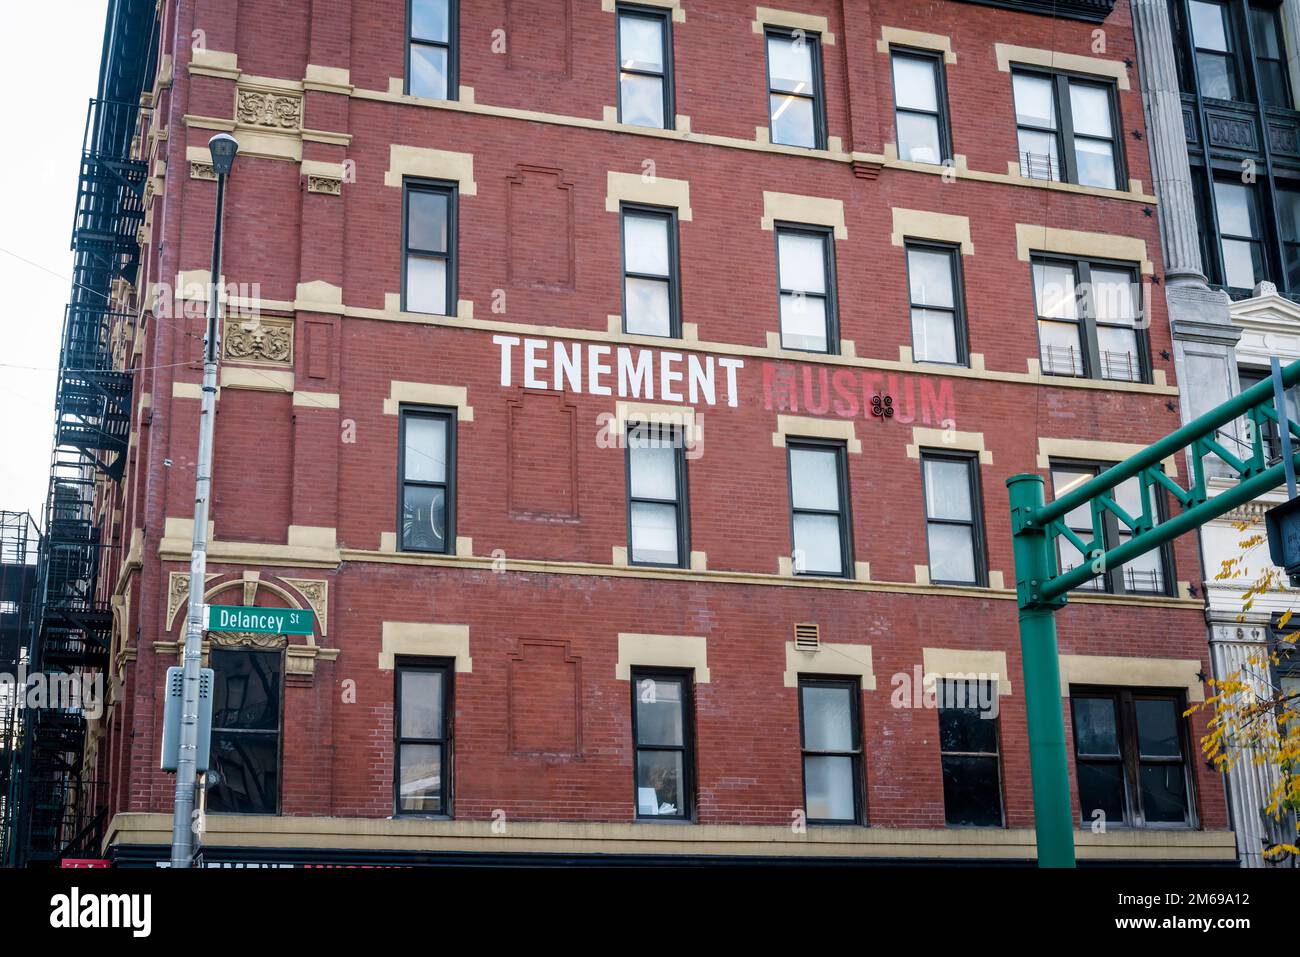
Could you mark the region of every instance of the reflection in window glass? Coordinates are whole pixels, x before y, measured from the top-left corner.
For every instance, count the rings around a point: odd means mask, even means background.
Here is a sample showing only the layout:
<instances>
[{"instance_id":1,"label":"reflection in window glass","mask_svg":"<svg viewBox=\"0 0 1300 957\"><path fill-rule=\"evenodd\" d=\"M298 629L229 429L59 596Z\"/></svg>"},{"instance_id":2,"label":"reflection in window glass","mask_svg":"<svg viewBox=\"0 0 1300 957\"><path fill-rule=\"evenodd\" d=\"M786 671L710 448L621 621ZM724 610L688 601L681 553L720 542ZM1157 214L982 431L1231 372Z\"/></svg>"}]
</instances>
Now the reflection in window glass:
<instances>
[{"instance_id":1,"label":"reflection in window glass","mask_svg":"<svg viewBox=\"0 0 1300 957\"><path fill-rule=\"evenodd\" d=\"M618 19L619 80L620 92L619 118L621 123L657 128L669 128L671 124L668 84L668 39L670 27L670 17L665 13L620 8Z\"/></svg>"},{"instance_id":2,"label":"reflection in window glass","mask_svg":"<svg viewBox=\"0 0 1300 957\"><path fill-rule=\"evenodd\" d=\"M827 445L800 445L790 444L789 454L794 550L794 571L798 574L841 576L847 575L847 519L842 479L843 467L843 447Z\"/></svg>"},{"instance_id":3,"label":"reflection in window glass","mask_svg":"<svg viewBox=\"0 0 1300 957\"><path fill-rule=\"evenodd\" d=\"M767 36L771 141L777 144L815 148L821 148L821 112L819 82L819 43L816 37L801 32L797 35L770 31Z\"/></svg>"},{"instance_id":4,"label":"reflection in window glass","mask_svg":"<svg viewBox=\"0 0 1300 957\"><path fill-rule=\"evenodd\" d=\"M860 733L858 718L858 685L855 681L800 678L800 710L806 816L810 822L852 823L859 821Z\"/></svg>"}]
</instances>

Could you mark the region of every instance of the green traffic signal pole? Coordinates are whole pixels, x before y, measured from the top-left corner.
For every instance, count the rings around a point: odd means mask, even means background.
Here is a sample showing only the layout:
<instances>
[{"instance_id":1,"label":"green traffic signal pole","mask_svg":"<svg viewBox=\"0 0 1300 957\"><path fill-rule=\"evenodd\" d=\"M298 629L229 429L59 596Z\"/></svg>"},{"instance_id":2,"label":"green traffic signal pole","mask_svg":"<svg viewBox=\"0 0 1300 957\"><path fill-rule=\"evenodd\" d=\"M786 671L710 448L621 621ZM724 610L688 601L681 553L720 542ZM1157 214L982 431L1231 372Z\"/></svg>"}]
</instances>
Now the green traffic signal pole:
<instances>
[{"instance_id":1,"label":"green traffic signal pole","mask_svg":"<svg viewBox=\"0 0 1300 957\"><path fill-rule=\"evenodd\" d=\"M1279 486L1285 479L1286 462L1269 463L1264 440L1272 422L1300 439L1300 424L1277 412L1275 382L1270 379L1259 383L1053 502L1044 504L1044 478L1035 474L1018 474L1008 479L1038 859L1039 867L1069 868L1075 866L1074 819L1070 798L1055 614L1065 604L1068 591L1108 570L1112 570ZM1249 453L1242 458L1219 443L1219 430L1243 416L1251 423ZM1209 498L1204 458L1211 455L1218 457L1240 479L1235 486ZM1117 486L1137 476L1143 492L1141 515L1129 515L1113 496ZM1166 475L1160 463L1185 450L1191 452L1191 474L1186 490ZM1062 573L1057 569L1057 537L1067 538L1088 560ZM1167 521L1159 522L1151 499L1155 491L1169 492L1184 510ZM1087 508L1092 516L1091 543L1065 526L1064 517L1079 508ZM1124 524L1132 535L1118 547L1106 548L1105 522ZM1283 389L1300 384L1300 360L1280 371ZM1291 465L1300 464L1298 453Z\"/></svg>"}]
</instances>

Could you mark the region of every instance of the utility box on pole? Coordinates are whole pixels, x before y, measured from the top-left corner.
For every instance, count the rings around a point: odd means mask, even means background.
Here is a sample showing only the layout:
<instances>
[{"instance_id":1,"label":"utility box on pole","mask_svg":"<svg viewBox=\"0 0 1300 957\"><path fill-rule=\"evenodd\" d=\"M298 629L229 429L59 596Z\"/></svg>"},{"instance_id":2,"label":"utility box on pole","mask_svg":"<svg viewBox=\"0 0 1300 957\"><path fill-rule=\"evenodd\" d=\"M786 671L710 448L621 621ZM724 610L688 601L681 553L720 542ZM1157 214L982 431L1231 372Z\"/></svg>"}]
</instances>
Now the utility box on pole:
<instances>
[{"instance_id":1,"label":"utility box on pole","mask_svg":"<svg viewBox=\"0 0 1300 957\"><path fill-rule=\"evenodd\" d=\"M161 770L176 772L179 752L181 720L184 694L183 667L175 666L167 669L161 759ZM212 727L214 670L209 668L200 669L198 704L198 738L196 746L196 774L209 771L211 735Z\"/></svg>"}]
</instances>

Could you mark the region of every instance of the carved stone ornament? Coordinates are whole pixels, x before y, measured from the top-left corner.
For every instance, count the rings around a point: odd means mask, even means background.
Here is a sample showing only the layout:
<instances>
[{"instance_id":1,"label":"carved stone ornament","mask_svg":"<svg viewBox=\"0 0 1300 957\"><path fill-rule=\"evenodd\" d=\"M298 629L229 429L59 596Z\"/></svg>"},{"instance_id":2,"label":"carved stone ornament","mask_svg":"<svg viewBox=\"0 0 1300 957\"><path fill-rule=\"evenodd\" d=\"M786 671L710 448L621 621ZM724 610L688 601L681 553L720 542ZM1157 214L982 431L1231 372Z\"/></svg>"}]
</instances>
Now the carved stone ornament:
<instances>
[{"instance_id":1,"label":"carved stone ornament","mask_svg":"<svg viewBox=\"0 0 1300 957\"><path fill-rule=\"evenodd\" d=\"M238 89L235 117L240 124L277 130L290 131L299 129L302 121L302 96L290 93L245 89Z\"/></svg>"},{"instance_id":2,"label":"carved stone ornament","mask_svg":"<svg viewBox=\"0 0 1300 957\"><path fill-rule=\"evenodd\" d=\"M328 582L324 580L310 579L282 578L281 582L294 588L307 602L315 614L316 624L322 636L328 634L328 601L329 589Z\"/></svg>"},{"instance_id":3,"label":"carved stone ornament","mask_svg":"<svg viewBox=\"0 0 1300 957\"><path fill-rule=\"evenodd\" d=\"M213 165L209 163L193 162L190 163L190 175L192 179L211 181L216 181L217 176Z\"/></svg>"},{"instance_id":4,"label":"carved stone ornament","mask_svg":"<svg viewBox=\"0 0 1300 957\"><path fill-rule=\"evenodd\" d=\"M316 175L308 175L307 180L307 188L309 193L317 193L337 196L341 195L342 179Z\"/></svg>"},{"instance_id":5,"label":"carved stone ornament","mask_svg":"<svg viewBox=\"0 0 1300 957\"><path fill-rule=\"evenodd\" d=\"M234 319L227 322L225 330L225 357L231 359L283 363L291 363L293 350L292 325L287 321L277 322L264 318L253 321Z\"/></svg>"},{"instance_id":6,"label":"carved stone ornament","mask_svg":"<svg viewBox=\"0 0 1300 957\"><path fill-rule=\"evenodd\" d=\"M188 604L190 572L173 571L169 575L167 605L167 625L169 629L173 626L177 613ZM209 582L218 577L218 573L208 573L205 577L205 582Z\"/></svg>"},{"instance_id":7,"label":"carved stone ornament","mask_svg":"<svg viewBox=\"0 0 1300 957\"><path fill-rule=\"evenodd\" d=\"M245 647L262 650L277 650L284 649L288 643L286 636L258 633L236 632L209 632L207 637L212 647L217 648L230 648Z\"/></svg>"}]
</instances>

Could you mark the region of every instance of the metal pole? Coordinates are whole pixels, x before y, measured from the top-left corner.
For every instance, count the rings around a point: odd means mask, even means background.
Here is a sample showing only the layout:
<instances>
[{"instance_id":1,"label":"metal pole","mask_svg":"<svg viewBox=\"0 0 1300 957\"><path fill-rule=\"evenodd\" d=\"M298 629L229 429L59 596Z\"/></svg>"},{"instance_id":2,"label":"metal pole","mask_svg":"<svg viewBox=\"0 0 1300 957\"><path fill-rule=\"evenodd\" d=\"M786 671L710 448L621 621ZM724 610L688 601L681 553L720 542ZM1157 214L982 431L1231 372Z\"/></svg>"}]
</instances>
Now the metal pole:
<instances>
[{"instance_id":1,"label":"metal pole","mask_svg":"<svg viewBox=\"0 0 1300 957\"><path fill-rule=\"evenodd\" d=\"M1054 614L1059 602L1044 601L1038 589L1050 579L1056 566L1047 530L1032 519L1044 502L1044 480L1040 475L1020 474L1007 479L1013 520L1013 545L1019 609L1019 621L1036 833L1038 867L1067 868L1075 867L1074 820L1070 796L1056 629Z\"/></svg>"},{"instance_id":2,"label":"metal pole","mask_svg":"<svg viewBox=\"0 0 1300 957\"><path fill-rule=\"evenodd\" d=\"M199 686L203 631L203 607L213 447L213 437L218 373L222 220L226 175L218 173L217 192L210 281L208 293L204 364L196 479L194 522L183 669L183 701L176 774L171 863L172 868L189 868L192 862L194 835L193 813L195 801Z\"/></svg>"}]
</instances>

